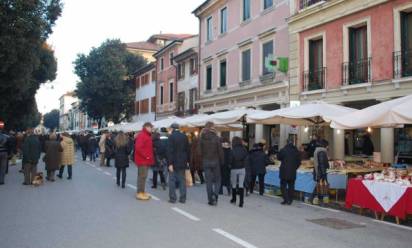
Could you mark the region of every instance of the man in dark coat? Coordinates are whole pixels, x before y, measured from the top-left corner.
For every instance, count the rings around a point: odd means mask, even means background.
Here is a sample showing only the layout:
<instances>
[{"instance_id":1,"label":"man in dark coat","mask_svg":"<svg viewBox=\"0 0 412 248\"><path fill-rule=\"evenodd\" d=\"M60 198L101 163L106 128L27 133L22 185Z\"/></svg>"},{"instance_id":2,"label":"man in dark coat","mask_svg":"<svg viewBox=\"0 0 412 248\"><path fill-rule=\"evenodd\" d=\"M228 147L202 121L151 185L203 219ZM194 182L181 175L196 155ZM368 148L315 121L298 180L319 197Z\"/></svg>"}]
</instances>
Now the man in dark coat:
<instances>
[{"instance_id":1,"label":"man in dark coat","mask_svg":"<svg viewBox=\"0 0 412 248\"><path fill-rule=\"evenodd\" d=\"M33 133L33 129L29 129L27 132L27 136L23 144L23 160L22 160L24 172L24 181L23 185L30 185L32 182L37 172L37 166L41 153L41 144L38 137Z\"/></svg>"},{"instance_id":2,"label":"man in dark coat","mask_svg":"<svg viewBox=\"0 0 412 248\"><path fill-rule=\"evenodd\" d=\"M88 148L88 140L89 138L87 134L86 133L82 133L79 138L79 145L81 149L82 157L83 161L86 161Z\"/></svg>"},{"instance_id":3,"label":"man in dark coat","mask_svg":"<svg viewBox=\"0 0 412 248\"><path fill-rule=\"evenodd\" d=\"M87 151L90 157L90 161L91 161L95 162L96 158L96 152L98 145L97 139L96 139L94 135L90 135L88 140L87 147Z\"/></svg>"},{"instance_id":4,"label":"man in dark coat","mask_svg":"<svg viewBox=\"0 0 412 248\"><path fill-rule=\"evenodd\" d=\"M220 166L223 162L223 149L220 140L214 127L214 123L208 122L205 126L201 133L199 145L201 146L199 150L202 157L202 162L203 168L205 172L206 186L208 198L208 204L212 206L216 205L217 203L221 180L220 177Z\"/></svg>"},{"instance_id":5,"label":"man in dark coat","mask_svg":"<svg viewBox=\"0 0 412 248\"><path fill-rule=\"evenodd\" d=\"M268 155L265 153L263 149L264 145L261 143L254 144L249 156L251 169L250 194L251 192L252 194L255 186L257 176L258 177L259 183L259 194L262 195L264 194L264 180L266 172L266 168L271 162L269 159Z\"/></svg>"},{"instance_id":6,"label":"man in dark coat","mask_svg":"<svg viewBox=\"0 0 412 248\"><path fill-rule=\"evenodd\" d=\"M55 135L54 133L49 135L49 140L45 142L45 154L44 161L46 165L47 176L46 179L53 182L55 181L55 171L60 169L61 159L63 149L60 143L57 139L56 133Z\"/></svg>"},{"instance_id":7,"label":"man in dark coat","mask_svg":"<svg viewBox=\"0 0 412 248\"><path fill-rule=\"evenodd\" d=\"M7 164L9 152L8 138L10 138L8 136L2 133L2 130L0 130L0 185L3 185L7 168Z\"/></svg>"},{"instance_id":8,"label":"man in dark coat","mask_svg":"<svg viewBox=\"0 0 412 248\"><path fill-rule=\"evenodd\" d=\"M283 200L282 205L286 204L291 205L293 200L294 193L294 189L296 177L296 172L299 167L301 163L301 160L299 151L293 143L293 139L290 139L285 147L281 149L277 157L281 161L280 172L279 176L281 183L281 188Z\"/></svg>"},{"instance_id":9,"label":"man in dark coat","mask_svg":"<svg viewBox=\"0 0 412 248\"><path fill-rule=\"evenodd\" d=\"M187 136L179 131L179 125L175 123L171 127L173 131L168 140L168 148L167 152L168 156L169 170L170 174L169 179L169 202L175 203L177 198L176 195L176 184L179 188L180 194L179 202L185 203L186 199L186 188L185 171L188 167L188 163L190 158L189 144Z\"/></svg>"}]
</instances>

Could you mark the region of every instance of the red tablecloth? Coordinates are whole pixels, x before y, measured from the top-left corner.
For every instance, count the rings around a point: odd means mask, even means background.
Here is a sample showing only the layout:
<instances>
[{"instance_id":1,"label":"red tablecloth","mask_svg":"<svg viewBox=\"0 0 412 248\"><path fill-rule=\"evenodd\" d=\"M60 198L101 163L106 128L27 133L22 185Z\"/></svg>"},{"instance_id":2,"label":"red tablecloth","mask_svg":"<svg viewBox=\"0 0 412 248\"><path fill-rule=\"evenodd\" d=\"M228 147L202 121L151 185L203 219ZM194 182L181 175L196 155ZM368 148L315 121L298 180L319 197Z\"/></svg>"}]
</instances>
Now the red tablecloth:
<instances>
[{"instance_id":1,"label":"red tablecloth","mask_svg":"<svg viewBox=\"0 0 412 248\"><path fill-rule=\"evenodd\" d=\"M364 185L361 180L357 179L349 179L348 183L346 195L346 207L350 208L354 205L374 211L381 213L385 212L381 205L377 201ZM408 188L405 193L393 207L386 214L404 219L407 214L412 214L412 188Z\"/></svg>"}]
</instances>

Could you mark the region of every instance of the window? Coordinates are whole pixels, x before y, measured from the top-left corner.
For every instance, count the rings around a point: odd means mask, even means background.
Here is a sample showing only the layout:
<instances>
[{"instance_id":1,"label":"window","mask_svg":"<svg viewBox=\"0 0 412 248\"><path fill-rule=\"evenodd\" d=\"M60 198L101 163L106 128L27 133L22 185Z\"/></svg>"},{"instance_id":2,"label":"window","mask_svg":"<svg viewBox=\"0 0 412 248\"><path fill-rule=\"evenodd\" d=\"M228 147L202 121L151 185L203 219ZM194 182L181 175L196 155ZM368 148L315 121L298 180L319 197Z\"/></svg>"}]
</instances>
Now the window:
<instances>
[{"instance_id":1,"label":"window","mask_svg":"<svg viewBox=\"0 0 412 248\"><path fill-rule=\"evenodd\" d=\"M156 81L156 72L154 69L152 72L152 82Z\"/></svg>"},{"instance_id":2,"label":"window","mask_svg":"<svg viewBox=\"0 0 412 248\"><path fill-rule=\"evenodd\" d=\"M156 112L156 97L152 97L151 100L151 112L154 113Z\"/></svg>"},{"instance_id":3,"label":"window","mask_svg":"<svg viewBox=\"0 0 412 248\"><path fill-rule=\"evenodd\" d=\"M401 52L402 76L404 77L408 76L412 76L412 12L409 13L405 12L401 12Z\"/></svg>"},{"instance_id":4,"label":"window","mask_svg":"<svg viewBox=\"0 0 412 248\"><path fill-rule=\"evenodd\" d=\"M169 85L169 99L171 103L174 101L174 86L173 82L170 82Z\"/></svg>"},{"instance_id":5,"label":"window","mask_svg":"<svg viewBox=\"0 0 412 248\"><path fill-rule=\"evenodd\" d=\"M164 61L163 56L160 60L160 70L164 70Z\"/></svg>"},{"instance_id":6,"label":"window","mask_svg":"<svg viewBox=\"0 0 412 248\"><path fill-rule=\"evenodd\" d=\"M367 32L367 26L365 25L363 26L350 28L349 31L349 83L362 83L368 81L368 72L369 66L368 55Z\"/></svg>"},{"instance_id":7,"label":"window","mask_svg":"<svg viewBox=\"0 0 412 248\"><path fill-rule=\"evenodd\" d=\"M319 39L309 40L309 71L305 75L305 83L308 90L316 90L324 88L324 77L325 75L323 59L323 38Z\"/></svg>"},{"instance_id":8,"label":"window","mask_svg":"<svg viewBox=\"0 0 412 248\"><path fill-rule=\"evenodd\" d=\"M160 105L163 105L164 103L164 86L160 86Z\"/></svg>"},{"instance_id":9,"label":"window","mask_svg":"<svg viewBox=\"0 0 412 248\"><path fill-rule=\"evenodd\" d=\"M227 32L227 7L226 7L222 9L221 8L220 15L220 33L222 34Z\"/></svg>"},{"instance_id":10,"label":"window","mask_svg":"<svg viewBox=\"0 0 412 248\"><path fill-rule=\"evenodd\" d=\"M227 73L227 64L226 60L224 60L220 62L220 87L224 87L226 86L227 76L226 77Z\"/></svg>"},{"instance_id":11,"label":"window","mask_svg":"<svg viewBox=\"0 0 412 248\"><path fill-rule=\"evenodd\" d=\"M197 93L197 89L195 88L191 89L190 88L189 95L189 110L193 111L195 108L195 104Z\"/></svg>"},{"instance_id":12,"label":"window","mask_svg":"<svg viewBox=\"0 0 412 248\"><path fill-rule=\"evenodd\" d=\"M178 93L177 112L178 111L180 115L183 115L185 111L185 92L183 91Z\"/></svg>"},{"instance_id":13,"label":"window","mask_svg":"<svg viewBox=\"0 0 412 248\"><path fill-rule=\"evenodd\" d=\"M184 79L185 77L185 63L183 62L184 63L179 63L178 66L178 79Z\"/></svg>"},{"instance_id":14,"label":"window","mask_svg":"<svg viewBox=\"0 0 412 248\"><path fill-rule=\"evenodd\" d=\"M250 19L251 15L251 4L250 6L251 1L249 0L243 0L243 21L246 21Z\"/></svg>"},{"instance_id":15,"label":"window","mask_svg":"<svg viewBox=\"0 0 412 248\"><path fill-rule=\"evenodd\" d=\"M249 49L242 52L242 81L249 81L251 78L251 50Z\"/></svg>"},{"instance_id":16,"label":"window","mask_svg":"<svg viewBox=\"0 0 412 248\"><path fill-rule=\"evenodd\" d=\"M273 0L264 0L263 5L264 3L264 10L265 10L273 6Z\"/></svg>"},{"instance_id":17,"label":"window","mask_svg":"<svg viewBox=\"0 0 412 248\"><path fill-rule=\"evenodd\" d=\"M135 86L137 90L140 86L140 78L138 75L135 80Z\"/></svg>"},{"instance_id":18,"label":"window","mask_svg":"<svg viewBox=\"0 0 412 248\"><path fill-rule=\"evenodd\" d=\"M149 105L149 99L145 99L141 101L140 106L140 113L143 114L147 114L149 109L148 103Z\"/></svg>"},{"instance_id":19,"label":"window","mask_svg":"<svg viewBox=\"0 0 412 248\"><path fill-rule=\"evenodd\" d=\"M213 30L212 17L208 17L210 18L207 18L207 41L212 41L213 37L213 32L212 28Z\"/></svg>"},{"instance_id":20,"label":"window","mask_svg":"<svg viewBox=\"0 0 412 248\"><path fill-rule=\"evenodd\" d=\"M169 64L170 66L174 64L173 62L174 56L173 52L169 54Z\"/></svg>"},{"instance_id":21,"label":"window","mask_svg":"<svg viewBox=\"0 0 412 248\"><path fill-rule=\"evenodd\" d=\"M197 69L196 60L197 59L194 58L190 59L190 74L192 75L197 73Z\"/></svg>"},{"instance_id":22,"label":"window","mask_svg":"<svg viewBox=\"0 0 412 248\"><path fill-rule=\"evenodd\" d=\"M138 115L139 115L139 109L140 111L139 106L139 101L135 101L135 114Z\"/></svg>"},{"instance_id":23,"label":"window","mask_svg":"<svg viewBox=\"0 0 412 248\"><path fill-rule=\"evenodd\" d=\"M207 91L212 90L212 65L208 65L206 69L206 89Z\"/></svg>"},{"instance_id":24,"label":"window","mask_svg":"<svg viewBox=\"0 0 412 248\"><path fill-rule=\"evenodd\" d=\"M262 65L263 65L262 72L263 75L271 74L273 71L273 69L270 63L274 58L273 57L273 42L272 40L268 42L263 44L262 47L262 60L263 58Z\"/></svg>"}]
</instances>

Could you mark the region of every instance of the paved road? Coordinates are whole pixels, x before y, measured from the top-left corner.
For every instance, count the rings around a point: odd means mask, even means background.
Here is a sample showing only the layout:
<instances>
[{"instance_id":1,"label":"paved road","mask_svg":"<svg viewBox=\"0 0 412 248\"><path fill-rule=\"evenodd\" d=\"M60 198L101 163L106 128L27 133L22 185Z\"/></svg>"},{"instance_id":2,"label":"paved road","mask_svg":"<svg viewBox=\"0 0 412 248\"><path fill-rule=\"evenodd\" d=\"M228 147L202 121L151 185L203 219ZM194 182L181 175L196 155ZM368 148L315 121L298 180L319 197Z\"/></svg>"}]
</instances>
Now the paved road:
<instances>
[{"instance_id":1,"label":"paved road","mask_svg":"<svg viewBox=\"0 0 412 248\"><path fill-rule=\"evenodd\" d=\"M155 198L148 202L137 201L134 197L136 181L136 169L132 167L128 169L128 188L122 189L117 187L113 180L114 171L113 167L100 169L90 163L78 162L74 168L73 181L59 180L54 183L47 182L42 186L36 188L21 186L22 178L16 166L11 167L5 186L0 186L0 248L7 248L110 248L118 247L127 248L144 247L167 248L172 247L187 248L244 247L248 248L303 247L350 247L357 248L378 247L411 248L412 229L375 221L369 218L340 211L323 209L298 203L290 207L280 205L280 199L253 195L247 198L243 209L230 205L228 196L220 198L219 207L209 207L206 203L206 194L203 186L192 187L188 191L188 200L186 204L171 204L167 202L167 192L160 189L149 191ZM335 222L344 222L358 227L346 229L337 229L313 223L308 220L318 220L333 217Z\"/></svg>"}]
</instances>

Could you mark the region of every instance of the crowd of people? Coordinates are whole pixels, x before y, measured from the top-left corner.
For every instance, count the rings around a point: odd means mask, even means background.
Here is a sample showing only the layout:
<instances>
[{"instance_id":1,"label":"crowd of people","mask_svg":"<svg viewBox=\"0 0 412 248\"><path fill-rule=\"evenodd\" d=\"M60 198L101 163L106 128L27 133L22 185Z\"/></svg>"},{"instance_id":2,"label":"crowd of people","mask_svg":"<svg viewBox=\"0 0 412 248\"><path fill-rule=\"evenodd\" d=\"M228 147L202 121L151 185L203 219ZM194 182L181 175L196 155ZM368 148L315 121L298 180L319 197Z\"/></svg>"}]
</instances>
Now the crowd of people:
<instances>
[{"instance_id":1,"label":"crowd of people","mask_svg":"<svg viewBox=\"0 0 412 248\"><path fill-rule=\"evenodd\" d=\"M67 133L43 135L36 133L34 129L29 129L24 133L8 133L0 132L0 184L4 184L4 178L8 168L8 163L15 163L15 157L22 157L22 171L24 175L24 185L31 185L38 172L37 166L42 154L48 181L55 182L55 171L61 180L67 167L67 179L71 180L73 176L73 168L76 150L80 150L84 162L89 158L90 162L95 162L99 156L100 166L110 167L113 159L116 170L116 184L120 187L125 188L127 170L132 160L137 167L137 186L136 199L145 201L151 199L146 190L146 183L150 170L152 174L152 188L157 189L159 176L162 190L169 189L169 203L185 203L187 198L187 186L188 182L206 184L207 201L209 205L214 206L218 205L219 195L224 194L224 187L231 196L230 202L243 208L245 196L254 192L256 182L258 182L258 191L260 195L264 195L266 167L273 162L269 159L265 141L257 142L249 151L247 142L240 137L234 137L230 140L224 137L220 137L212 122L208 122L198 135L193 134L189 135L181 132L178 124L172 124L168 131L165 127L156 132L151 123L145 123L141 131L135 134L120 132L116 133L104 132L99 136L86 132L71 136ZM284 206L292 204L297 170L301 162L301 153L290 139L287 145L278 152L277 157L281 161L280 172L281 188ZM318 141L314 146L315 165L314 178L317 182L327 184L325 151L328 144ZM324 198L328 197L317 193L316 198Z\"/></svg>"}]
</instances>

